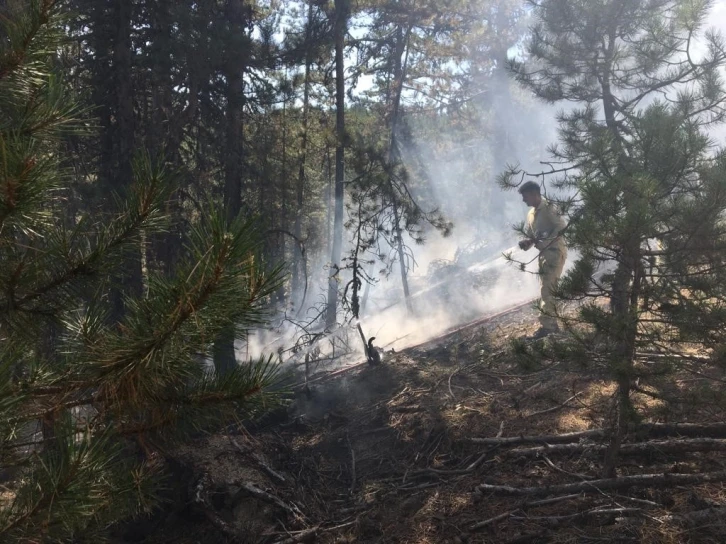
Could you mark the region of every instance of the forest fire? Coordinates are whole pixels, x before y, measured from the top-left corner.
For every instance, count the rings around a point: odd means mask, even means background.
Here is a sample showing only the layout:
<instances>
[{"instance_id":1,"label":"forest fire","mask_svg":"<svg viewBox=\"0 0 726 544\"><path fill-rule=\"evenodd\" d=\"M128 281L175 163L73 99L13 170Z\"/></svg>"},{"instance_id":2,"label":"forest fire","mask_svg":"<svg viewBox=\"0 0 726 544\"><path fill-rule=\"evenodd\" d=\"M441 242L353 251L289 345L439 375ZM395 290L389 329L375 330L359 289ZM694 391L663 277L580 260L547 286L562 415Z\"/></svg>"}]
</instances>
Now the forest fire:
<instances>
[{"instance_id":1,"label":"forest fire","mask_svg":"<svg viewBox=\"0 0 726 544\"><path fill-rule=\"evenodd\" d=\"M405 543L726 542L726 394L726 37L726 0L394 0L217 0L0 0L0 542L220 543Z\"/></svg>"}]
</instances>

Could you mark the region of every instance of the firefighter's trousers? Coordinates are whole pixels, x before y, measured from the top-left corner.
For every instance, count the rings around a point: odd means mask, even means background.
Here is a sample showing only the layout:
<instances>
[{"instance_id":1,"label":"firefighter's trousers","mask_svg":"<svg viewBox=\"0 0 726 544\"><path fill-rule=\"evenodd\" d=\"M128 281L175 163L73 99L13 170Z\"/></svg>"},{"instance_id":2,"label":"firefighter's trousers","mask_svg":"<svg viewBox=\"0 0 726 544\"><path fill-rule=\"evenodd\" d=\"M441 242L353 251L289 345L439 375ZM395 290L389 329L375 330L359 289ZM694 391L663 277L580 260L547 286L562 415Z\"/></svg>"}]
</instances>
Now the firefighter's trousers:
<instances>
[{"instance_id":1,"label":"firefighter's trousers","mask_svg":"<svg viewBox=\"0 0 726 544\"><path fill-rule=\"evenodd\" d=\"M539 258L539 272L541 291L540 314L539 319L541 327L550 330L557 329L556 308L553 292L557 285L562 273L566 259L567 251L563 246L545 248L541 252Z\"/></svg>"}]
</instances>

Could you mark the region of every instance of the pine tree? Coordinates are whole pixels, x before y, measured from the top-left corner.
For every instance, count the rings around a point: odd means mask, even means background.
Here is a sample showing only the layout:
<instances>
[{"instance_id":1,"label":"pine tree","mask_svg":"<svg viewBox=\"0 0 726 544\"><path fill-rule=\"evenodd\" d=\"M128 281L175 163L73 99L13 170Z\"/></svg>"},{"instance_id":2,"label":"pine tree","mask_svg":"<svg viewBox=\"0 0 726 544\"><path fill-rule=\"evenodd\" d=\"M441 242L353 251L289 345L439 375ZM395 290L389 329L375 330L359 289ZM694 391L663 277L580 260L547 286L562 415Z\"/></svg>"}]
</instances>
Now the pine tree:
<instances>
[{"instance_id":1,"label":"pine tree","mask_svg":"<svg viewBox=\"0 0 726 544\"><path fill-rule=\"evenodd\" d=\"M528 49L532 62L512 63L519 81L547 102L574 102L574 109L559 116L560 144L552 148L552 172L539 174L546 185L568 191L561 203L571 217L566 233L568 245L581 253L571 273L563 280L559 295L563 301L581 301L576 318L565 318L574 340L552 349L562 357L581 364L600 363L616 383L613 430L603 472L607 478L615 475L620 444L628 425L637 417L630 397L637 379L642 386L667 367L640 366L638 357L666 356L661 361L675 366L683 364L680 348L688 341L709 349L714 347L713 326L723 330L722 292L724 227L721 215L726 208L726 184L722 176L724 156L713 148L705 128L723 120L724 85L719 72L726 59L722 38L714 33L700 33L707 50L701 59L694 56L692 46L704 24L711 2L680 2L668 0L610 0L598 3L569 0L544 0L532 2L537 20ZM515 186L521 173L515 169L502 176L504 185ZM598 302L605 296L611 302L606 307Z\"/></svg>"},{"instance_id":2,"label":"pine tree","mask_svg":"<svg viewBox=\"0 0 726 544\"><path fill-rule=\"evenodd\" d=\"M164 212L170 184L170 174L146 156L133 162L133 183L114 216L101 219L86 213L69 219L63 208L71 173L62 169L59 142L69 135L87 134L83 112L54 68L64 28L60 5L52 0L35 0L0 5L0 309L0 462L8 479L0 506L0 540L94 539L111 523L152 509L164 469L154 454L199 428L218 426L241 414L250 414L272 400L265 391L276 377L277 369L267 358L238 366L220 378L203 364L214 338L232 323L250 325L263 320L262 302L279 284L278 270L264 277L258 269L259 242L254 224L239 217L230 223L210 205L191 227L174 275L152 270L148 277L148 289L143 298L125 296L122 319L114 319L109 280L124 263L128 249L138 248L140 234L162 232L169 224Z\"/></svg>"}]
</instances>

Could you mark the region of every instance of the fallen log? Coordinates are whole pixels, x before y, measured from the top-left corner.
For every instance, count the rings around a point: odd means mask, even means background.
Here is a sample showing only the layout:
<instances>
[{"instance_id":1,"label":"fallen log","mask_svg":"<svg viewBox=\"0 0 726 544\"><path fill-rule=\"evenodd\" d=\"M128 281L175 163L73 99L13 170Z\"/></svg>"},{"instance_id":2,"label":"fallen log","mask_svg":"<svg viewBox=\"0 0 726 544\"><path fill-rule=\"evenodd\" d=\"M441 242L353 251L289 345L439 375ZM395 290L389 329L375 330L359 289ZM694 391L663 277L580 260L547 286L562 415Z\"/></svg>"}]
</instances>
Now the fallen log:
<instances>
[{"instance_id":1,"label":"fallen log","mask_svg":"<svg viewBox=\"0 0 726 544\"><path fill-rule=\"evenodd\" d=\"M600 493L605 490L624 489L635 487L647 488L667 486L688 485L726 481L726 471L719 471L710 473L694 474L686 474L672 473L635 475L568 484L561 484L536 487L516 487L500 485L480 484L476 489L483 493L487 492L500 495L513 496L542 496L579 493Z\"/></svg>"},{"instance_id":2,"label":"fallen log","mask_svg":"<svg viewBox=\"0 0 726 544\"><path fill-rule=\"evenodd\" d=\"M708 424L701 424L679 423L672 424L656 423L645 423L634 426L629 432L636 433L645 433L650 436L655 437L672 437L679 436L696 438L697 437L726 438L726 423Z\"/></svg>"},{"instance_id":3,"label":"fallen log","mask_svg":"<svg viewBox=\"0 0 726 544\"><path fill-rule=\"evenodd\" d=\"M582 495L578 493L565 496L552 498L531 502L526 502L522 504L517 508L503 513L491 518L475 524L471 526L470 530L474 531L479 530L493 524L511 517L521 510L528 507L536 507L555 504L558 503L579 498Z\"/></svg>"},{"instance_id":4,"label":"fallen log","mask_svg":"<svg viewBox=\"0 0 726 544\"><path fill-rule=\"evenodd\" d=\"M524 436L484 438L470 438L469 441L476 444L491 445L516 445L532 443L545 443L549 444L564 443L572 443L584 439L602 438L605 434L605 429L594 429L591 430L567 433L556 435Z\"/></svg>"},{"instance_id":5,"label":"fallen log","mask_svg":"<svg viewBox=\"0 0 726 544\"><path fill-rule=\"evenodd\" d=\"M623 455L635 455L656 453L671 454L693 452L718 451L726 451L726 439L696 438L694 439L678 439L622 444L619 453ZM518 448L502 452L502 456L513 457L538 457L543 455L579 453L590 456L599 455L608 449L608 444L595 444L591 443L585 444L576 443L574 444L556 444L525 448Z\"/></svg>"},{"instance_id":6,"label":"fallen log","mask_svg":"<svg viewBox=\"0 0 726 544\"><path fill-rule=\"evenodd\" d=\"M699 437L726 438L726 424L721 423L708 425L686 424L675 424L647 423L632 426L628 429L628 433L643 434L654 437L680 436L689 437ZM546 444L571 443L586 439L604 438L609 433L609 429L592 429L590 430L550 435L505 437L483 438L473 438L467 439L472 443L488 445L516 445L532 443Z\"/></svg>"},{"instance_id":7,"label":"fallen log","mask_svg":"<svg viewBox=\"0 0 726 544\"><path fill-rule=\"evenodd\" d=\"M687 526L697 526L705 523L726 522L726 506L719 506L682 514L676 514L659 517L658 521L665 523L670 522L676 523Z\"/></svg>"},{"instance_id":8,"label":"fallen log","mask_svg":"<svg viewBox=\"0 0 726 544\"><path fill-rule=\"evenodd\" d=\"M511 519L518 521L538 522L553 526L561 525L563 523L586 519L598 516L629 516L642 514L643 510L638 508L628 508L623 507L619 508L597 508L577 513L560 516L541 516L537 517L511 516Z\"/></svg>"}]
</instances>

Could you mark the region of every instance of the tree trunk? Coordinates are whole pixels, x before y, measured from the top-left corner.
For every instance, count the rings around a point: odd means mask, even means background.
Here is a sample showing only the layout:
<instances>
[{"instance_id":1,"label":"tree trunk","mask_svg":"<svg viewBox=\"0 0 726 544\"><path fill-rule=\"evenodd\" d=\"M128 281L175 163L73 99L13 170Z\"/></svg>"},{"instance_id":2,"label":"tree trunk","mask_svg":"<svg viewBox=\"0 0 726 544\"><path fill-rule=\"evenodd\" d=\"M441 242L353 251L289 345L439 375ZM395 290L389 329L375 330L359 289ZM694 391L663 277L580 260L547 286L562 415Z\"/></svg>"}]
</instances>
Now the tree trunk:
<instances>
[{"instance_id":1,"label":"tree trunk","mask_svg":"<svg viewBox=\"0 0 726 544\"><path fill-rule=\"evenodd\" d=\"M639 257L639 238L630 237L622 242L622 252L615 271L612 289L611 309L615 330L609 331L610 340L614 342L615 362L616 368L611 369L616 376L618 387L615 398L615 416L613 422L609 447L605 455L603 471L603 478L615 478L618 462L619 452L623 437L632 418L633 410L630 400L630 395L634 371L635 343L637 332L637 312L638 286L632 282ZM611 68L615 51L615 29L609 33L601 86L603 94L603 108L606 126L612 134L618 161L616 175L625 177L624 187L625 224L634 224L630 216L634 213L633 192L629 190L627 160L626 153L622 144L623 140L616 118L616 101L610 88Z\"/></svg>"},{"instance_id":2,"label":"tree trunk","mask_svg":"<svg viewBox=\"0 0 726 544\"><path fill-rule=\"evenodd\" d=\"M333 240L327 302L326 319L326 327L330 329L334 327L337 321L337 303L340 279L339 274L342 251L344 188L345 117L345 93L344 52L345 38L349 8L348 0L335 0L335 29L334 33L335 45L336 85L336 133L337 139L335 165L335 190Z\"/></svg>"},{"instance_id":3,"label":"tree trunk","mask_svg":"<svg viewBox=\"0 0 726 544\"><path fill-rule=\"evenodd\" d=\"M244 100L243 76L246 65L245 58L246 52L243 43L242 37L245 31L244 20L244 0L228 0L226 7L227 17L231 28L231 32L225 67L227 109L226 114L226 141L224 163L224 187L223 200L227 223L231 223L240 215L242 201L243 149L243 112ZM214 343L214 363L217 373L222 374L227 373L237 365L234 344L235 334L234 325L230 325Z\"/></svg>"},{"instance_id":4,"label":"tree trunk","mask_svg":"<svg viewBox=\"0 0 726 544\"><path fill-rule=\"evenodd\" d=\"M301 302L301 292L302 286L301 275L308 273L303 268L302 250L300 246L300 240L302 240L302 220L304 200L308 135L308 126L310 91L310 74L312 62L312 49L311 44L313 16L313 1L309 0L307 17L305 67L303 87L302 122L302 130L300 146L299 166L296 187L296 210L294 228L294 234L297 242L294 246L292 274L292 298L296 308Z\"/></svg>"},{"instance_id":5,"label":"tree trunk","mask_svg":"<svg viewBox=\"0 0 726 544\"><path fill-rule=\"evenodd\" d=\"M116 98L114 117L116 122L110 126L111 134L111 143L114 151L109 172L113 191L124 193L133 182L132 162L135 144L133 77L133 55L131 37L133 4L127 0L115 0L112 11L115 23L113 43L111 83L113 87L112 96ZM124 296L138 297L142 295L142 272L141 245L127 250L122 274L119 280L120 287L114 288L111 294L113 309L112 319L117 322L123 317L124 309Z\"/></svg>"},{"instance_id":6,"label":"tree trunk","mask_svg":"<svg viewBox=\"0 0 726 544\"><path fill-rule=\"evenodd\" d=\"M287 181L287 101L287 97L285 97L283 103L281 130L282 144L281 177L280 185L281 197L281 213L279 221L280 227L283 231L289 232L288 228L288 224ZM282 262L286 262L286 236L281 233L278 236L278 246L277 255L275 261ZM276 298L279 305L284 304L285 296L285 283L282 283L278 289Z\"/></svg>"},{"instance_id":7,"label":"tree trunk","mask_svg":"<svg viewBox=\"0 0 726 544\"><path fill-rule=\"evenodd\" d=\"M236 219L241 210L242 185L243 143L243 108L244 102L243 75L246 64L244 60L245 51L240 47L231 47L227 54L225 70L225 77L227 82L226 97L227 101L226 122L226 150L224 164L224 204L227 220L231 222ZM231 27L231 44L237 44L240 40L240 35L245 32L244 23L244 0L227 0L227 17Z\"/></svg>"},{"instance_id":8,"label":"tree trunk","mask_svg":"<svg viewBox=\"0 0 726 544\"><path fill-rule=\"evenodd\" d=\"M153 160L168 162L175 167L180 165L179 149L183 136L184 127L189 121L189 115L196 106L190 89L189 107L181 112L174 112L172 97L174 93L172 53L172 7L169 0L158 0L149 6L152 20L150 54L153 69L149 79L151 84L150 95L144 102L150 104L150 112L145 121L146 147ZM176 226L180 213L179 192L175 191L168 201L166 212L175 220L169 231L153 235L149 241L148 260L149 266L170 275L181 250L181 237Z\"/></svg>"},{"instance_id":9,"label":"tree trunk","mask_svg":"<svg viewBox=\"0 0 726 544\"><path fill-rule=\"evenodd\" d=\"M394 53L393 77L394 87L389 122L390 138L388 156L389 167L392 169L397 157L397 146L396 133L399 117L401 97L408 57L408 42L412 26L409 25L404 36L403 29L400 25L397 30L395 54ZM389 179L394 216L397 248L402 284L407 311L412 315L413 311L407 275L407 261L404 249L403 238L400 222L401 221L396 191L393 179Z\"/></svg>"}]
</instances>

